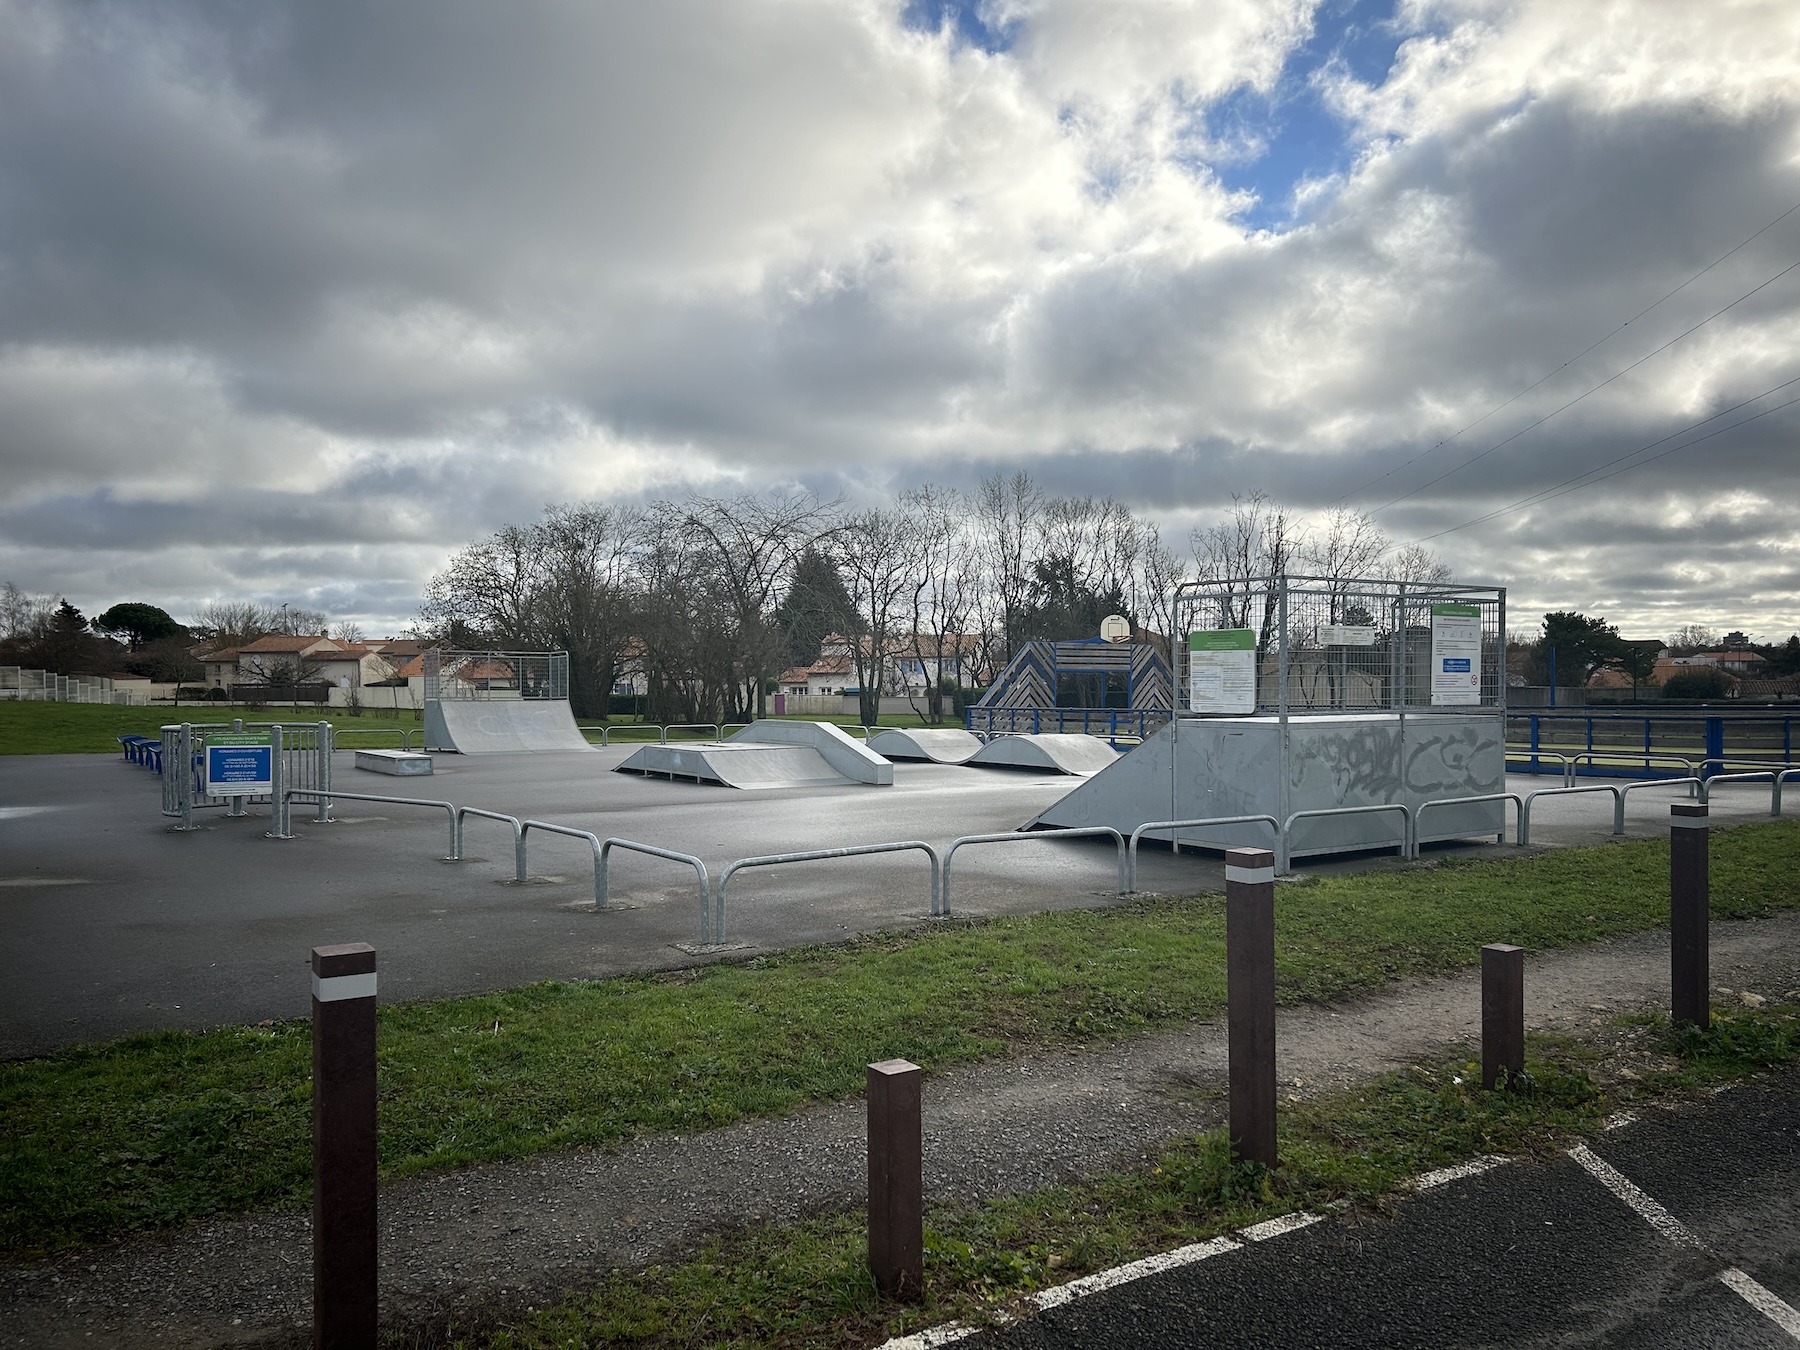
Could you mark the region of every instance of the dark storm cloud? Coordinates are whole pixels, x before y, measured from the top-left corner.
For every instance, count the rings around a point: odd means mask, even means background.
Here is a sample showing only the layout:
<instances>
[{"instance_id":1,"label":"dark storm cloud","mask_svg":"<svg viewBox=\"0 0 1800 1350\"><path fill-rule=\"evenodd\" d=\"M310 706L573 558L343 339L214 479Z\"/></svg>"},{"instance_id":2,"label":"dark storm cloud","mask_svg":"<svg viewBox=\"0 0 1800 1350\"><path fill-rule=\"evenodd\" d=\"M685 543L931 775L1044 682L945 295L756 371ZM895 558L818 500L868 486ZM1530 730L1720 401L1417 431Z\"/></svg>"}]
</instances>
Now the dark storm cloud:
<instances>
[{"instance_id":1,"label":"dark storm cloud","mask_svg":"<svg viewBox=\"0 0 1800 1350\"><path fill-rule=\"evenodd\" d=\"M1111 17L1096 6L1044 0L1007 9L1007 43L990 49L907 27L900 4L492 6L413 4L4 5L0 63L0 568L22 584L110 601L125 587L176 603L242 586L327 597L333 610L403 619L432 567L466 539L565 499L802 482L832 496L1027 468L1054 491L1118 495L1183 535L1237 492L1264 491L1303 510L1362 505L1400 540L1432 535L1560 483L1800 372L1800 274L1779 282L1539 427L1500 442L1800 258L1800 213L1566 370L1558 366L1800 198L1791 7L1618 5L1595 17L1555 3L1411 6L1392 71L1319 75L1344 137L1287 233L1257 233L1211 171L1204 110L1236 89L1266 89L1310 33L1310 5L1240 2ZM1522 610L1596 597L1642 623L1755 610L1754 627L1800 623L1793 598L1796 413L1780 414L1599 484L1434 541L1460 573L1512 583ZM1540 389L1433 448L1549 372Z\"/></svg>"}]
</instances>

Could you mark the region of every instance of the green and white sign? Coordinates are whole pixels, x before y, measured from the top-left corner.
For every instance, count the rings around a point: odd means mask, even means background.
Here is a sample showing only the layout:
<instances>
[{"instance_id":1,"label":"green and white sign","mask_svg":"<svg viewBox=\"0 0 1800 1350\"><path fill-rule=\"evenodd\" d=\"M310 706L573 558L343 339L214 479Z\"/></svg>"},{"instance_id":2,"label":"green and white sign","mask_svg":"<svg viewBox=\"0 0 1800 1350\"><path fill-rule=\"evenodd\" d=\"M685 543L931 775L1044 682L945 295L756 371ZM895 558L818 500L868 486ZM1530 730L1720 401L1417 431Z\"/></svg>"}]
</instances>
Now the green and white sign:
<instances>
[{"instance_id":1,"label":"green and white sign","mask_svg":"<svg viewBox=\"0 0 1800 1350\"><path fill-rule=\"evenodd\" d=\"M1190 708L1192 712L1228 715L1249 715L1256 710L1256 635L1253 629L1228 629L1191 632L1188 639L1189 655Z\"/></svg>"},{"instance_id":2,"label":"green and white sign","mask_svg":"<svg viewBox=\"0 0 1800 1350\"><path fill-rule=\"evenodd\" d=\"M226 797L265 795L273 791L271 737L266 733L209 734L205 749L205 768L206 790L209 796Z\"/></svg>"},{"instance_id":3,"label":"green and white sign","mask_svg":"<svg viewBox=\"0 0 1800 1350\"><path fill-rule=\"evenodd\" d=\"M1431 702L1435 705L1462 705L1479 704L1481 700L1481 611L1478 605L1457 603L1432 604L1432 675Z\"/></svg>"}]
</instances>

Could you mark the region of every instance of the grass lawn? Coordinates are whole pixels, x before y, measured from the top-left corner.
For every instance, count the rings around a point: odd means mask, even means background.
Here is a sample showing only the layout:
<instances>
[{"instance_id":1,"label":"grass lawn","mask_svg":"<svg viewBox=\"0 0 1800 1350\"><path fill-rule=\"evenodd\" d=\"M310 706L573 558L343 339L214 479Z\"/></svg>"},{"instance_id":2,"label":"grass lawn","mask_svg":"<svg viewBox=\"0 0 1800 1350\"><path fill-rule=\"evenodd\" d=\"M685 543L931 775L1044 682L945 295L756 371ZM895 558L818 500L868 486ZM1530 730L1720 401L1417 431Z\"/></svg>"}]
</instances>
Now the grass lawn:
<instances>
[{"instance_id":1,"label":"grass lawn","mask_svg":"<svg viewBox=\"0 0 1800 1350\"><path fill-rule=\"evenodd\" d=\"M933 1070L1024 1047L1119 1036L1219 1013L1224 995L1223 897L1210 895L940 926L680 973L536 985L487 996L382 1008L380 1016L381 1168L385 1177L576 1146L609 1146L646 1131L692 1131L860 1092L867 1062L901 1054ZM15 1254L92 1241L127 1230L266 1205L299 1205L308 1194L309 1027L304 1021L199 1033L162 1032L0 1067L0 1248ZM1278 990L1286 1003L1326 998L1474 963L1483 942L1507 941L1542 950L1667 922L1667 841L1626 841L1505 861L1453 862L1278 887ZM1800 907L1800 821L1740 826L1712 838L1713 913L1722 920Z\"/></svg>"},{"instance_id":2,"label":"grass lawn","mask_svg":"<svg viewBox=\"0 0 1800 1350\"><path fill-rule=\"evenodd\" d=\"M604 1276L591 1288L507 1325L439 1332L428 1343L466 1350L541 1350L602 1344L644 1347L691 1347L701 1326L706 1346L864 1346L954 1319L981 1324L1020 1306L1029 1292L1295 1210L1317 1213L1391 1205L1421 1173L1485 1154L1540 1155L1598 1133L1608 1114L1789 1064L1800 1057L1800 1020L1790 1005L1720 1017L1708 1033L1645 1027L1637 1078L1609 1077L1597 1051L1560 1038L1532 1037L1523 1077L1497 1092L1479 1089L1475 1066L1441 1061L1386 1075L1357 1090L1283 1107L1277 1171L1233 1161L1222 1130L1174 1142L1147 1166L986 1202L936 1205L926 1215L924 1299L913 1308L880 1297L866 1269L866 1216L861 1208L790 1225L760 1225L711 1241L679 1263Z\"/></svg>"},{"instance_id":3,"label":"grass lawn","mask_svg":"<svg viewBox=\"0 0 1800 1350\"><path fill-rule=\"evenodd\" d=\"M184 722L225 724L238 717L247 722L287 721L302 722L332 721L345 748L396 746L393 729L419 726L419 714L409 711L365 710L361 717L351 716L343 709L251 707L201 703L139 707L95 704L0 701L0 754L121 753L116 737L129 734L157 736L162 726ZM360 727L376 733L359 737L354 734Z\"/></svg>"}]
</instances>

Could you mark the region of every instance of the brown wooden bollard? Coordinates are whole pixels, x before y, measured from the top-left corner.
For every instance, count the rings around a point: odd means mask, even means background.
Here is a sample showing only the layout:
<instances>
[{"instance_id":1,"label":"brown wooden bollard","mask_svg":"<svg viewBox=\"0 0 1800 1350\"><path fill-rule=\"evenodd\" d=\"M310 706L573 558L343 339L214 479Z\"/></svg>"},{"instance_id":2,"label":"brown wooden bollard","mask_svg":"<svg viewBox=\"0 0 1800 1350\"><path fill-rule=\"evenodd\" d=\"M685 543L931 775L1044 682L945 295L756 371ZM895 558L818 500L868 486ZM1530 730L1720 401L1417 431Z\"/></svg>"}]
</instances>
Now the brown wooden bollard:
<instances>
[{"instance_id":1,"label":"brown wooden bollard","mask_svg":"<svg viewBox=\"0 0 1800 1350\"><path fill-rule=\"evenodd\" d=\"M314 1350L371 1350L377 1344L376 1125L376 950L363 942L312 948L312 1062Z\"/></svg>"},{"instance_id":2,"label":"brown wooden bollard","mask_svg":"<svg viewBox=\"0 0 1800 1350\"><path fill-rule=\"evenodd\" d=\"M1523 993L1524 949L1507 944L1488 944L1481 949L1482 967L1482 1088L1492 1090L1504 1074L1517 1076L1524 1068L1524 1000Z\"/></svg>"},{"instance_id":3,"label":"brown wooden bollard","mask_svg":"<svg viewBox=\"0 0 1800 1350\"><path fill-rule=\"evenodd\" d=\"M1233 1156L1274 1167L1277 1163L1275 1022L1274 855L1267 849L1233 849L1226 852L1229 1126Z\"/></svg>"},{"instance_id":4,"label":"brown wooden bollard","mask_svg":"<svg viewBox=\"0 0 1800 1350\"><path fill-rule=\"evenodd\" d=\"M1709 889L1709 812L1706 804L1676 804L1671 807L1671 1016L1674 1024L1694 1024L1705 1030L1710 1024Z\"/></svg>"},{"instance_id":5,"label":"brown wooden bollard","mask_svg":"<svg viewBox=\"0 0 1800 1350\"><path fill-rule=\"evenodd\" d=\"M868 1256L870 1269L883 1295L915 1301L921 1296L923 1281L922 1186L922 1072L918 1066L902 1058L872 1063L867 1068L868 1130Z\"/></svg>"}]
</instances>

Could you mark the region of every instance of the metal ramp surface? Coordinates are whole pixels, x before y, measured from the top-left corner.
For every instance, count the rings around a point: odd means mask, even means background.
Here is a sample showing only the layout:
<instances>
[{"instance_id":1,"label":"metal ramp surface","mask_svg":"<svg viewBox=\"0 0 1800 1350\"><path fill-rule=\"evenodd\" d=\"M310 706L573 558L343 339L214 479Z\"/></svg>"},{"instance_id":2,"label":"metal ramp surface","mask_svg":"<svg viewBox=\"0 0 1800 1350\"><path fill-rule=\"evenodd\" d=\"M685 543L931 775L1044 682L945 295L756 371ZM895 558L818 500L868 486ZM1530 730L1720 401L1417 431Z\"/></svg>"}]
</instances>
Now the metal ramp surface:
<instances>
[{"instance_id":1,"label":"metal ramp surface","mask_svg":"<svg viewBox=\"0 0 1800 1350\"><path fill-rule=\"evenodd\" d=\"M1096 774L1117 763L1121 757L1104 739L1087 735L1045 733L1004 735L991 740L966 762L969 766L1012 768L1085 776Z\"/></svg>"},{"instance_id":2,"label":"metal ramp surface","mask_svg":"<svg viewBox=\"0 0 1800 1350\"><path fill-rule=\"evenodd\" d=\"M979 737L965 730L952 728L936 729L890 729L875 731L866 742L870 750L890 760L924 761L951 764L963 764L980 751L983 744Z\"/></svg>"},{"instance_id":3,"label":"metal ramp surface","mask_svg":"<svg viewBox=\"0 0 1800 1350\"><path fill-rule=\"evenodd\" d=\"M561 751L589 751L593 748L578 729L567 700L427 700L424 711L425 749L465 754Z\"/></svg>"},{"instance_id":4,"label":"metal ramp surface","mask_svg":"<svg viewBox=\"0 0 1800 1350\"><path fill-rule=\"evenodd\" d=\"M617 772L688 779L746 789L843 784L847 781L876 785L892 785L893 765L829 723L764 719L750 725L726 741L712 744L643 745L615 768Z\"/></svg>"}]
</instances>

